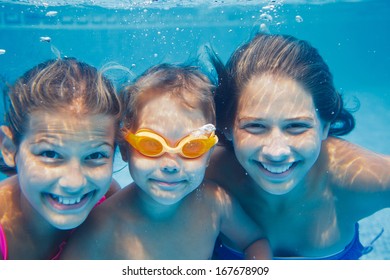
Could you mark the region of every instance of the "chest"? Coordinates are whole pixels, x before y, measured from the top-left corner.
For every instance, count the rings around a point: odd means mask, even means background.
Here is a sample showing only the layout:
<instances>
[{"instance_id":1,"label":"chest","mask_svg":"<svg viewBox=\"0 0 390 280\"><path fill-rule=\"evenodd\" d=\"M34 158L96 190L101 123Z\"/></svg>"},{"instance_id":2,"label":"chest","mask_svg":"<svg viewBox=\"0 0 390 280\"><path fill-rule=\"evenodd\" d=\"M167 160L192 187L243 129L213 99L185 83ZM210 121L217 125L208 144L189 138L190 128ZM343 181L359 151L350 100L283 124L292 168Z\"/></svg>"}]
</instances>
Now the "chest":
<instances>
[{"instance_id":1,"label":"chest","mask_svg":"<svg viewBox=\"0 0 390 280\"><path fill-rule=\"evenodd\" d=\"M292 205L283 205L279 207L266 207L266 205L260 205L253 200L248 200L246 204L248 213L264 230L269 240L275 256L324 256L339 252L351 241L353 234L354 223L347 223L338 210L337 201L324 196L305 203L299 203Z\"/></svg>"},{"instance_id":2,"label":"chest","mask_svg":"<svg viewBox=\"0 0 390 280\"><path fill-rule=\"evenodd\" d=\"M158 259L162 260L167 259L207 259L211 258L215 241L219 233L219 225L213 217L212 213L198 209L194 209L190 212L184 211L176 216L169 219L154 221L137 217L131 221L131 227L123 224L116 233L115 240L117 240L115 245L116 249L112 251L121 259Z\"/></svg>"}]
</instances>

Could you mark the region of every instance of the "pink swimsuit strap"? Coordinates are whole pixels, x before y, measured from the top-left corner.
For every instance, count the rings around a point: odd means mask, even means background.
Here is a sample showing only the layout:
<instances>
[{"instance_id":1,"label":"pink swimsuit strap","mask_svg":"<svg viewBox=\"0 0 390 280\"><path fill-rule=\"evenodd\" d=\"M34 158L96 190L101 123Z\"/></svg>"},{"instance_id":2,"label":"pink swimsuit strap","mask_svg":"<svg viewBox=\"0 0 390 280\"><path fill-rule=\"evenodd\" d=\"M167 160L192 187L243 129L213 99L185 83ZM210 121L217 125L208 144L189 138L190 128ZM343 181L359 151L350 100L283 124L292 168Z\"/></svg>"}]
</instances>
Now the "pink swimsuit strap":
<instances>
[{"instance_id":1,"label":"pink swimsuit strap","mask_svg":"<svg viewBox=\"0 0 390 280\"><path fill-rule=\"evenodd\" d=\"M0 252L2 253L3 259L3 260L7 260L7 253L8 255L7 248L7 244L6 240L5 233L0 223Z\"/></svg>"}]
</instances>

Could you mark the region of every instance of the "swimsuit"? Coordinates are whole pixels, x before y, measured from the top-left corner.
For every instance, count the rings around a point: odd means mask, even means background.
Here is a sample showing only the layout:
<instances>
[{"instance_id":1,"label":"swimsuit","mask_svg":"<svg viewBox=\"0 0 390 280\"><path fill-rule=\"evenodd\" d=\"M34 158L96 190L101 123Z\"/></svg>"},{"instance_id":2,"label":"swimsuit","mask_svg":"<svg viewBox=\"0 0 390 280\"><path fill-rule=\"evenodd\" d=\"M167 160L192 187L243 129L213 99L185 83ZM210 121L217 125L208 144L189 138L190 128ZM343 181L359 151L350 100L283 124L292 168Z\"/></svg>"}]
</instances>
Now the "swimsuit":
<instances>
[{"instance_id":1,"label":"swimsuit","mask_svg":"<svg viewBox=\"0 0 390 280\"><path fill-rule=\"evenodd\" d=\"M330 256L324 257L315 258L297 257L287 257L289 258L281 257L275 257L272 259L283 260L293 259L308 260L355 260L359 259L362 255L367 254L372 251L373 247L373 242L377 240L383 232L383 229L377 236L368 246L364 247L361 243L359 239L359 225L360 224L356 223L355 228L355 233L353 238L351 242L340 252ZM213 259L222 260L241 260L245 258L243 253L230 248L225 245L221 243L220 239L217 239L213 255Z\"/></svg>"}]
</instances>

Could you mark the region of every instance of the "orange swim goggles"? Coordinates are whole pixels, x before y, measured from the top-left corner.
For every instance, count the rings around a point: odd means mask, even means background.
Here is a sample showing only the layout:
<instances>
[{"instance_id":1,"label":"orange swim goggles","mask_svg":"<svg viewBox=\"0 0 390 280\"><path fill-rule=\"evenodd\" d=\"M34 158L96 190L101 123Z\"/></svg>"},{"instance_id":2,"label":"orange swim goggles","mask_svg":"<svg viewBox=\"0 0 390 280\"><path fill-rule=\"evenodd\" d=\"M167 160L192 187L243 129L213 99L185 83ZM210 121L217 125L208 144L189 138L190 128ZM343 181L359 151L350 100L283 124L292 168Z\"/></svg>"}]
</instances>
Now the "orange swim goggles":
<instances>
[{"instance_id":1,"label":"orange swim goggles","mask_svg":"<svg viewBox=\"0 0 390 280\"><path fill-rule=\"evenodd\" d=\"M165 153L171 153L180 154L182 157L191 159L199 157L208 151L218 142L218 138L215 134L215 126L211 124L207 124L192 132L188 135L181 139L175 147L168 146L166 139L162 136L151 130L147 129L140 129L134 134L128 131L125 136L125 140L134 148L143 155L149 157L159 157Z\"/></svg>"}]
</instances>

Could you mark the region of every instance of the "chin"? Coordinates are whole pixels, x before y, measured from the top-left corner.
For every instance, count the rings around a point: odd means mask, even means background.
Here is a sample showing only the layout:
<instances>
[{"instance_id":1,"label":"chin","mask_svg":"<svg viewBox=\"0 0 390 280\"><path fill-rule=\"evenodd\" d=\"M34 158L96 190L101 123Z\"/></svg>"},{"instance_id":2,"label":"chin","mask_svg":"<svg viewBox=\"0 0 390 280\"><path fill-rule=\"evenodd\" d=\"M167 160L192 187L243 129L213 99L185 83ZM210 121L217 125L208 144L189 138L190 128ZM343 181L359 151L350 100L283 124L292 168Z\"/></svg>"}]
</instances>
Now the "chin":
<instances>
[{"instance_id":1,"label":"chin","mask_svg":"<svg viewBox=\"0 0 390 280\"><path fill-rule=\"evenodd\" d=\"M155 201L162 205L168 206L176 204L180 201L182 200L180 199L167 199L161 198L163 199L155 199Z\"/></svg>"},{"instance_id":2,"label":"chin","mask_svg":"<svg viewBox=\"0 0 390 280\"><path fill-rule=\"evenodd\" d=\"M284 195L291 192L293 190L295 186L287 186L284 184L282 185L276 184L264 187L265 184L262 185L264 186L260 187L266 192L273 195Z\"/></svg>"},{"instance_id":3,"label":"chin","mask_svg":"<svg viewBox=\"0 0 390 280\"><path fill-rule=\"evenodd\" d=\"M68 217L64 219L58 220L56 220L51 223L53 227L54 227L60 230L71 230L76 228L82 224L85 220L88 217L84 217L84 218L78 216L77 218Z\"/></svg>"}]
</instances>

